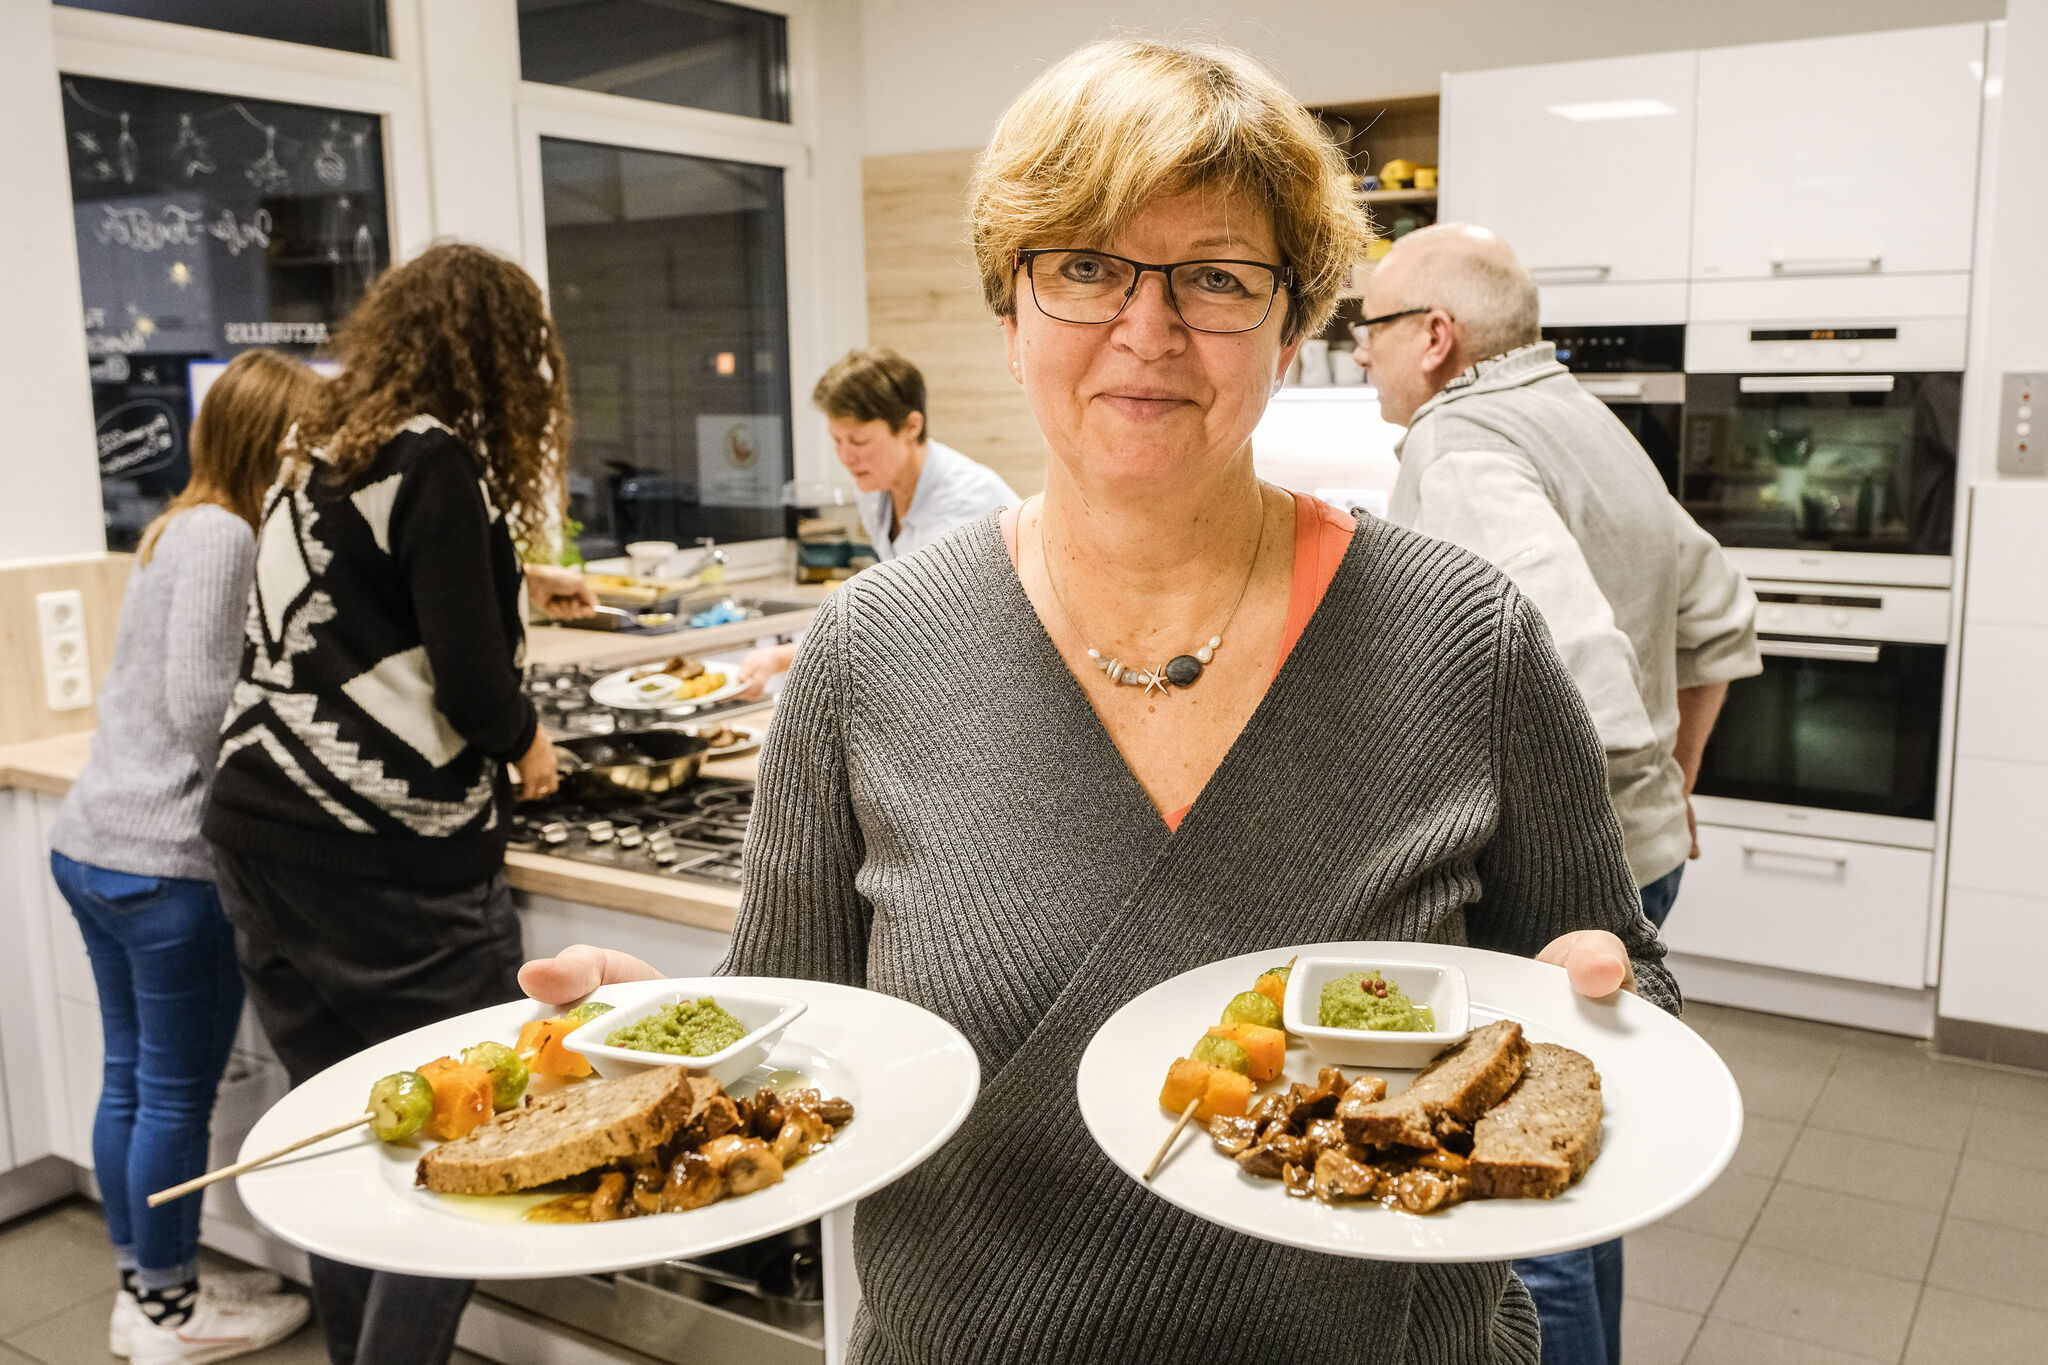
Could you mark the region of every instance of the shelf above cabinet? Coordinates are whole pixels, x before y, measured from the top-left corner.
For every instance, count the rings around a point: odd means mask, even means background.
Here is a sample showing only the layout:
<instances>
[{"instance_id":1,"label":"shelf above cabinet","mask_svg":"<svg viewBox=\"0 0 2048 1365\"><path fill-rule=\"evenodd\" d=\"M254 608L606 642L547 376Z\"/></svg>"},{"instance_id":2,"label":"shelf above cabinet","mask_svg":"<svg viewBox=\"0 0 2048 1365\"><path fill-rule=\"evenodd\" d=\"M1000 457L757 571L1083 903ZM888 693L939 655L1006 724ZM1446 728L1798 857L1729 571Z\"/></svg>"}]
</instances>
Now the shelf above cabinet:
<instances>
[{"instance_id":1,"label":"shelf above cabinet","mask_svg":"<svg viewBox=\"0 0 2048 1365\"><path fill-rule=\"evenodd\" d=\"M1439 194L1438 189L1418 189L1372 190L1362 192L1361 199L1365 204L1386 203L1435 202Z\"/></svg>"}]
</instances>

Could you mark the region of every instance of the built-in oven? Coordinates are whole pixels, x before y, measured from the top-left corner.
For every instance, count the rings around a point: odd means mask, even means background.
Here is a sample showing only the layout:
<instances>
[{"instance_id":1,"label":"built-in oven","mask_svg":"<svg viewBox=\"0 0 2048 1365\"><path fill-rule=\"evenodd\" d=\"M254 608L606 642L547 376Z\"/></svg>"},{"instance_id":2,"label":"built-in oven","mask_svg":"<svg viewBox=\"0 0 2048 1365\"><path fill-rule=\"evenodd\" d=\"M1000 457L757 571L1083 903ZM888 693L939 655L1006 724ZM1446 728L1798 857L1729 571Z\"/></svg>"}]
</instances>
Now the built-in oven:
<instances>
[{"instance_id":1,"label":"built-in oven","mask_svg":"<svg viewBox=\"0 0 2048 1365\"><path fill-rule=\"evenodd\" d=\"M1681 903L1665 929L1666 940L1680 953L1916 990L1922 987L1932 902L1932 871L1950 593L1944 589L1757 580L1762 674L1733 682L1705 752L1694 796L1701 856L1687 868Z\"/></svg>"},{"instance_id":2,"label":"built-in oven","mask_svg":"<svg viewBox=\"0 0 2048 1365\"><path fill-rule=\"evenodd\" d=\"M1686 330L1684 324L1637 324L1631 325L1545 326L1542 337L1555 345L1558 360L1570 370L1587 392L1603 401L1630 431L1675 494L1679 486L1682 417L1688 379L1683 372Z\"/></svg>"},{"instance_id":3,"label":"built-in oven","mask_svg":"<svg viewBox=\"0 0 2048 1365\"><path fill-rule=\"evenodd\" d=\"M1720 541L1751 576L1935 586L1951 583L1962 362L1947 327L1921 338L1910 324L1829 327L1761 325L1735 329L1715 346L1696 337L1687 377L1677 496L1698 523ZM1704 349L1715 368L1701 369Z\"/></svg>"}]
</instances>

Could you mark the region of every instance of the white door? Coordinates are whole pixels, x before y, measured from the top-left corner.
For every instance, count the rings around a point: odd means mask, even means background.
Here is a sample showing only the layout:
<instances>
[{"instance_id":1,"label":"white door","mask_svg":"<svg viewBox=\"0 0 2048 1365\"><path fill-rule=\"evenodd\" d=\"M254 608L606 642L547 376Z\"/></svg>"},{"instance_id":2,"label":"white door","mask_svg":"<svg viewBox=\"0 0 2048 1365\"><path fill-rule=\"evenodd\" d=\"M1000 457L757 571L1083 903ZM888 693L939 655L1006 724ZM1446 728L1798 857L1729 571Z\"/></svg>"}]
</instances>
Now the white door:
<instances>
[{"instance_id":1,"label":"white door","mask_svg":"<svg viewBox=\"0 0 2048 1365\"><path fill-rule=\"evenodd\" d=\"M1696 53L1689 51L1445 75L1441 132L1441 217L1490 227L1511 244L1543 285L1684 280L1686 276L1692 169Z\"/></svg>"},{"instance_id":2,"label":"white door","mask_svg":"<svg viewBox=\"0 0 2048 1365\"><path fill-rule=\"evenodd\" d=\"M1985 38L1982 23L1707 50L1700 54L1693 248L1695 280L1965 271L1969 269Z\"/></svg>"}]
</instances>

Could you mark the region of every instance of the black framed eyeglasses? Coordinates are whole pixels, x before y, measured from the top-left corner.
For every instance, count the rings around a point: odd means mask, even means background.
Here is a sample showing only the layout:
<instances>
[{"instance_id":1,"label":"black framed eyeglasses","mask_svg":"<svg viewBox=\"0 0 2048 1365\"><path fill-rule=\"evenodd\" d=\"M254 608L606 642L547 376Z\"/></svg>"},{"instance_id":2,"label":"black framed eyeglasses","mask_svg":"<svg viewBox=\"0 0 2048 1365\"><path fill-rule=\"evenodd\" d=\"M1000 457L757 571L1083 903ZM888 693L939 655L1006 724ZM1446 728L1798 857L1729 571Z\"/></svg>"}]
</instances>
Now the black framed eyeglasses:
<instances>
[{"instance_id":1,"label":"black framed eyeglasses","mask_svg":"<svg viewBox=\"0 0 2048 1365\"><path fill-rule=\"evenodd\" d=\"M1194 331L1223 334L1253 331L1264 323L1280 290L1293 288L1294 276L1291 268L1250 260L1210 259L1161 264L1147 263L1099 251L1066 249L1024 249L1017 253L1040 312L1058 321L1091 325L1112 322L1127 306L1148 271L1163 275L1168 299L1183 322Z\"/></svg>"},{"instance_id":2,"label":"black framed eyeglasses","mask_svg":"<svg viewBox=\"0 0 2048 1365\"><path fill-rule=\"evenodd\" d=\"M1404 309L1364 319L1352 325L1353 334L1362 337L1372 327L1407 317L1437 311L1434 306L1419 306Z\"/></svg>"}]
</instances>

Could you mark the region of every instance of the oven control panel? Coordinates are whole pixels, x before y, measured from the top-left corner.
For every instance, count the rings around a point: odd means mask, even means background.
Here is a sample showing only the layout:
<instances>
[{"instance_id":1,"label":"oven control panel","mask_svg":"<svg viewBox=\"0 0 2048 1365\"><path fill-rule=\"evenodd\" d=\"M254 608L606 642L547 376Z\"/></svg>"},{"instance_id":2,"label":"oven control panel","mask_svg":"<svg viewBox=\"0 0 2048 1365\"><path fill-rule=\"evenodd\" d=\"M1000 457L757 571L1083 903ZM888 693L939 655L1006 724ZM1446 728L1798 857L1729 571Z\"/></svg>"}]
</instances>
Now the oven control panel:
<instances>
[{"instance_id":1,"label":"oven control panel","mask_svg":"<svg viewBox=\"0 0 2048 1365\"><path fill-rule=\"evenodd\" d=\"M1687 329L1685 370L1694 373L1764 372L1794 373L1919 372L1962 371L1965 357L1966 320L1960 317L1863 321L1843 320L1731 322L1727 321L1693 322Z\"/></svg>"},{"instance_id":2,"label":"oven control panel","mask_svg":"<svg viewBox=\"0 0 2048 1365\"><path fill-rule=\"evenodd\" d=\"M1575 374L1603 374L1677 372L1684 368L1686 328L1682 323L1584 326L1543 326L1542 337L1554 344L1558 361Z\"/></svg>"},{"instance_id":3,"label":"oven control panel","mask_svg":"<svg viewBox=\"0 0 2048 1365\"><path fill-rule=\"evenodd\" d=\"M1944 589L1906 588L1758 580L1751 582L1758 601L1756 628L1760 636L1799 637L1943 644L1948 639L1951 593Z\"/></svg>"}]
</instances>

